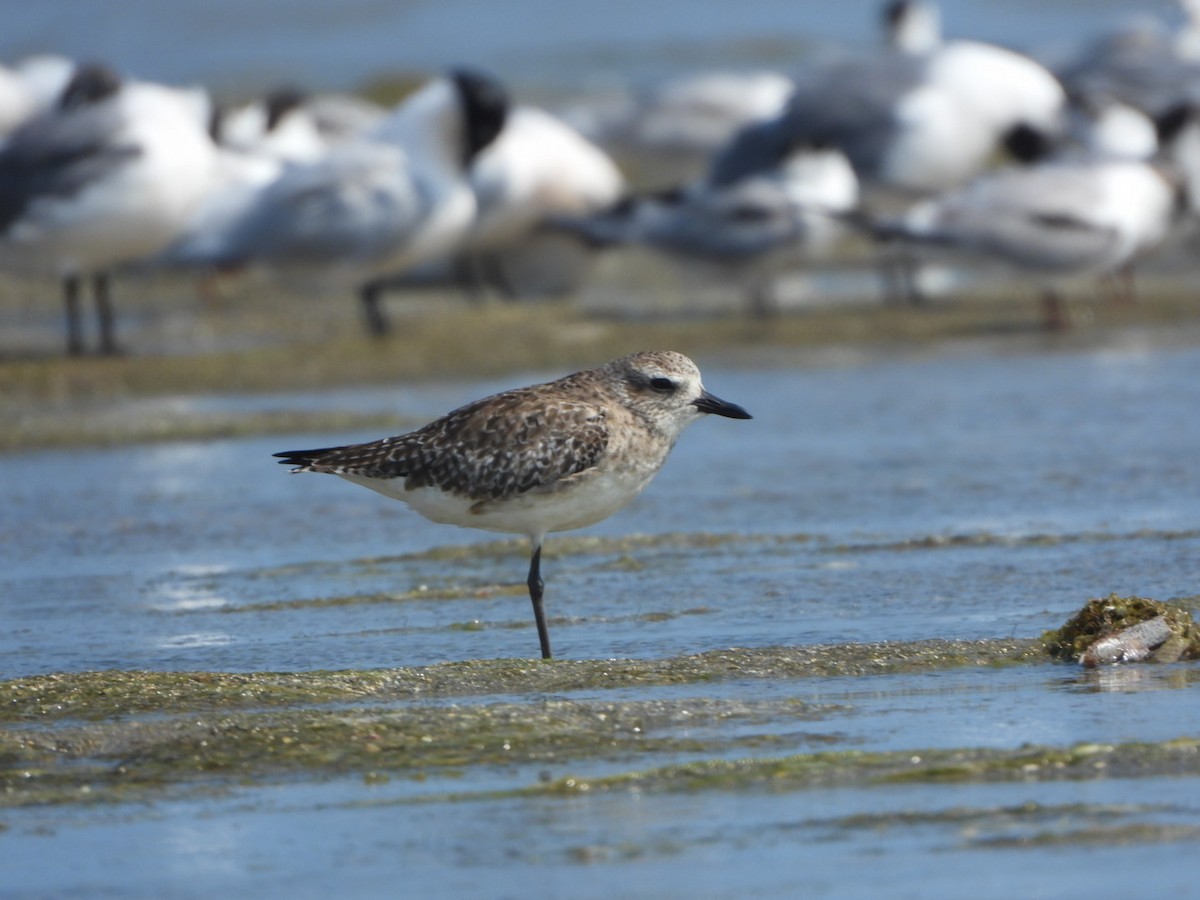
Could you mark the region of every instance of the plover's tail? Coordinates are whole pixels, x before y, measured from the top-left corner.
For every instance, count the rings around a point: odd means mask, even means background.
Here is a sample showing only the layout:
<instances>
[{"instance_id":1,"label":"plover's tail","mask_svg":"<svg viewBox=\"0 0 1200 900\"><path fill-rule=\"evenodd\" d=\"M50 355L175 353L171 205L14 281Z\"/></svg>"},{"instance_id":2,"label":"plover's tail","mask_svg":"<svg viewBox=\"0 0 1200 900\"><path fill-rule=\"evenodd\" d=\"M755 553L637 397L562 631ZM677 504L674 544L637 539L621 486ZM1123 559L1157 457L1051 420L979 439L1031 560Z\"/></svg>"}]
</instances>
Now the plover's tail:
<instances>
[{"instance_id":1,"label":"plover's tail","mask_svg":"<svg viewBox=\"0 0 1200 900\"><path fill-rule=\"evenodd\" d=\"M308 450L285 451L271 454L278 459L280 464L294 466L293 471L303 471L309 468L324 455L334 450L342 449L339 447Z\"/></svg>"}]
</instances>

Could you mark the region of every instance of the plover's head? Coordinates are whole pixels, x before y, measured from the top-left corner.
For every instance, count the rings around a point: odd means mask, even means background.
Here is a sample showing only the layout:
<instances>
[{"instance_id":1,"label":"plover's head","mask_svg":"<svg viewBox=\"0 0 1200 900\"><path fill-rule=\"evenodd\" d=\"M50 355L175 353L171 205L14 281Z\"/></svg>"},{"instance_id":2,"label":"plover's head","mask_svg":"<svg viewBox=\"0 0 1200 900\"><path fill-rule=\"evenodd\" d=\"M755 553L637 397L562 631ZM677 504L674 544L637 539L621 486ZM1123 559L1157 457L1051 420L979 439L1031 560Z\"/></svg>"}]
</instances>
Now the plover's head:
<instances>
[{"instance_id":1,"label":"plover's head","mask_svg":"<svg viewBox=\"0 0 1200 900\"><path fill-rule=\"evenodd\" d=\"M686 355L673 351L646 351L614 360L604 367L616 378L615 390L629 408L668 433L676 435L688 424L704 414L714 414L737 419L748 419L752 416L740 406L720 399L704 389L698 367Z\"/></svg>"}]
</instances>

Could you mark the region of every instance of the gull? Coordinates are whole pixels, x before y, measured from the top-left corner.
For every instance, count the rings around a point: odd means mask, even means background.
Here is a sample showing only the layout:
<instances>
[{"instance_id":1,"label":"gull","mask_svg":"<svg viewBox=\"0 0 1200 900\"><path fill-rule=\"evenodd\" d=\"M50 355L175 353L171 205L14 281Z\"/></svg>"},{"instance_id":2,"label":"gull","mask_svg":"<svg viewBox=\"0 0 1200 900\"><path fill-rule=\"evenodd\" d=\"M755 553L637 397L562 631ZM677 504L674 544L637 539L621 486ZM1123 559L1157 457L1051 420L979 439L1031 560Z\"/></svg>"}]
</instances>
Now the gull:
<instances>
[{"instance_id":1,"label":"gull","mask_svg":"<svg viewBox=\"0 0 1200 900\"><path fill-rule=\"evenodd\" d=\"M884 52L847 57L815 68L797 80L797 86L780 115L743 128L716 156L708 179L715 184L730 184L771 165L782 149L798 142L814 141L838 147L846 154L865 188L926 194L957 186L982 171L1013 129L1022 126L1053 134L1059 132L1066 94L1050 72L1030 58L998 46L968 39L935 43L924 53L899 46Z\"/></svg>"},{"instance_id":2,"label":"gull","mask_svg":"<svg viewBox=\"0 0 1200 900\"><path fill-rule=\"evenodd\" d=\"M287 162L308 162L324 156L333 145L362 136L381 123L386 115L385 110L367 100L347 94L335 93L311 94L297 87L281 86L271 91L259 100L222 112L220 119L220 140L224 147Z\"/></svg>"},{"instance_id":3,"label":"gull","mask_svg":"<svg viewBox=\"0 0 1200 900\"><path fill-rule=\"evenodd\" d=\"M165 249L181 231L206 192L217 152L205 128L209 107L206 94L142 82L124 82L106 66L89 64L78 66L54 107L14 130L0 150L0 266L16 271L55 275L63 280L66 311L68 353L82 353L83 342L79 311L80 279L91 276L99 325L101 352L116 352L109 277L113 270L151 257Z\"/></svg>"},{"instance_id":4,"label":"gull","mask_svg":"<svg viewBox=\"0 0 1200 900\"><path fill-rule=\"evenodd\" d=\"M465 174L473 159L500 134L508 108L505 92L495 79L460 69L421 88L360 139L342 142L316 161L290 166L268 187L244 217L231 228L216 259L223 267L256 262L293 287L358 288L370 332L380 336L389 330L380 305L383 278L454 251L476 216L476 201Z\"/></svg>"},{"instance_id":5,"label":"gull","mask_svg":"<svg viewBox=\"0 0 1200 900\"><path fill-rule=\"evenodd\" d=\"M152 264L174 269L198 269L204 271L221 268L220 262L230 231L250 213L265 192L283 173L287 163L277 157L260 151L231 149L218 141L216 158L209 184L203 198L193 210L181 232L171 245L151 260Z\"/></svg>"},{"instance_id":6,"label":"gull","mask_svg":"<svg viewBox=\"0 0 1200 900\"><path fill-rule=\"evenodd\" d=\"M543 659L553 658L543 604L544 585L540 572L541 550L546 534L585 527L609 517L637 497L659 471L684 428L707 413L741 420L752 418L743 408L715 397L703 388L699 369L688 357L673 351L647 351L623 357L548 383L510 390L465 405L414 432L367 443L315 450L289 451L273 454L296 472L330 473L408 504L414 511L435 522L528 536L532 552L527 582Z\"/></svg>"},{"instance_id":7,"label":"gull","mask_svg":"<svg viewBox=\"0 0 1200 900\"><path fill-rule=\"evenodd\" d=\"M1095 159L1106 158L1151 159L1159 149L1158 123L1145 113L1129 104L1107 94L1093 93L1073 96L1068 117L1067 137L1079 145L1075 153Z\"/></svg>"},{"instance_id":8,"label":"gull","mask_svg":"<svg viewBox=\"0 0 1200 900\"><path fill-rule=\"evenodd\" d=\"M17 73L0 64L0 140L33 115L36 109L34 100L26 86Z\"/></svg>"},{"instance_id":9,"label":"gull","mask_svg":"<svg viewBox=\"0 0 1200 900\"><path fill-rule=\"evenodd\" d=\"M477 202L477 214L459 253L476 273L513 297L529 291L565 293L577 285L588 258L570 255L562 241L558 241L541 226L559 217L582 216L610 207L625 193L625 179L609 155L556 116L536 107L523 105L513 110L498 138L475 158L469 177Z\"/></svg>"},{"instance_id":10,"label":"gull","mask_svg":"<svg viewBox=\"0 0 1200 900\"><path fill-rule=\"evenodd\" d=\"M582 133L620 159L632 162L631 168L640 173L645 184L676 183L701 177L715 152L719 151L742 127L778 115L794 88L792 79L781 73L762 70L703 70L678 76L641 89L626 89L614 97L589 99L576 104L565 115Z\"/></svg>"},{"instance_id":11,"label":"gull","mask_svg":"<svg viewBox=\"0 0 1200 900\"><path fill-rule=\"evenodd\" d=\"M290 87L280 87L270 92L261 100L233 109L222 115L220 124L222 144L231 149L291 162L308 162L324 156L329 146L313 118L305 108L306 94L301 90Z\"/></svg>"},{"instance_id":12,"label":"gull","mask_svg":"<svg viewBox=\"0 0 1200 900\"><path fill-rule=\"evenodd\" d=\"M558 222L559 226L601 246L637 244L648 246L682 263L699 264L745 285L751 313L762 317L776 311L770 293L772 281L781 271L806 263L828 251L846 232L843 220L856 210L859 198L858 181L845 155L833 147L815 145L789 147L773 166L729 184L699 182L677 190L628 197L600 216Z\"/></svg>"},{"instance_id":13,"label":"gull","mask_svg":"<svg viewBox=\"0 0 1200 900\"><path fill-rule=\"evenodd\" d=\"M64 57L48 54L41 54L25 58L12 67L0 66L0 142L20 125L53 106L69 81L74 70L74 63Z\"/></svg>"},{"instance_id":14,"label":"gull","mask_svg":"<svg viewBox=\"0 0 1200 900\"><path fill-rule=\"evenodd\" d=\"M936 4L919 0L894 0L886 4L883 11L885 35L888 46L898 52L919 55L930 53L942 45L943 40L940 10Z\"/></svg>"},{"instance_id":15,"label":"gull","mask_svg":"<svg viewBox=\"0 0 1200 900\"><path fill-rule=\"evenodd\" d=\"M1065 325L1053 282L1066 275L1113 275L1163 244L1188 208L1189 187L1197 180L1180 156L1182 144L1197 137L1189 112L1184 109L1160 123L1164 154L1154 160L1117 155L1066 155L1029 166L1011 166L982 176L966 186L915 205L902 216L875 224L875 235L904 241L919 247L947 250L989 265L998 265L1032 275L1047 284L1043 296L1049 326ZM1101 140L1106 126L1100 118ZM1127 145L1123 134L1117 145ZM1141 150L1141 140L1131 145Z\"/></svg>"},{"instance_id":16,"label":"gull","mask_svg":"<svg viewBox=\"0 0 1200 900\"><path fill-rule=\"evenodd\" d=\"M1029 168L1009 168L984 177L958 191L922 203L905 215L895 227L904 238L980 253L1036 272L1104 272L1115 270L1165 238L1179 203L1178 186L1160 169L1135 160L1094 160L1086 161L1056 161Z\"/></svg>"},{"instance_id":17,"label":"gull","mask_svg":"<svg viewBox=\"0 0 1200 900\"><path fill-rule=\"evenodd\" d=\"M1071 94L1104 94L1120 100L1154 117L1162 116L1178 103L1196 99L1200 89L1200 5L1192 0L1184 0L1181 5L1185 14L1184 27L1175 29L1153 17L1142 15L1118 29L1091 38L1063 56L1054 67L1058 76Z\"/></svg>"}]
</instances>

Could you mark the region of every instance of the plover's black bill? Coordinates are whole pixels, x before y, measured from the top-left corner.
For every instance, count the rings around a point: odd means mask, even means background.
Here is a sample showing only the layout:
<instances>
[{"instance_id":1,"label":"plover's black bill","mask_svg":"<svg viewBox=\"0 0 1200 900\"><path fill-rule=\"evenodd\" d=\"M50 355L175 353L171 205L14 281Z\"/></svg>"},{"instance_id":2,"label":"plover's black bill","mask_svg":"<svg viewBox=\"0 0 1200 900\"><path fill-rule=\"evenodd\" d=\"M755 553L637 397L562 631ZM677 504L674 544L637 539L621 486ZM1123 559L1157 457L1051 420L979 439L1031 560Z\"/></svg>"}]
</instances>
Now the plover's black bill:
<instances>
[{"instance_id":1,"label":"plover's black bill","mask_svg":"<svg viewBox=\"0 0 1200 900\"><path fill-rule=\"evenodd\" d=\"M739 405L722 400L705 390L692 404L703 413L714 414L735 419L751 419L752 415Z\"/></svg>"}]
</instances>

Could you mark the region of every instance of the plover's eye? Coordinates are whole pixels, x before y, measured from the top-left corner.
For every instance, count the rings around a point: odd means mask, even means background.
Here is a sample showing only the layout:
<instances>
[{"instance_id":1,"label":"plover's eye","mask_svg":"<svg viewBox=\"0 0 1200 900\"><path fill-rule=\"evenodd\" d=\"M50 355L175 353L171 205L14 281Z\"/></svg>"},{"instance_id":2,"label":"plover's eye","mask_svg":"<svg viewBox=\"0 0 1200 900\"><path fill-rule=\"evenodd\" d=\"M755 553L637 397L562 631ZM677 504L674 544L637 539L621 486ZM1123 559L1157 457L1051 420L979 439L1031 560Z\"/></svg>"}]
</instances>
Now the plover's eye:
<instances>
[{"instance_id":1,"label":"plover's eye","mask_svg":"<svg viewBox=\"0 0 1200 900\"><path fill-rule=\"evenodd\" d=\"M675 391L678 386L670 379L662 376L650 379L649 385L653 390L664 393L671 393Z\"/></svg>"}]
</instances>

